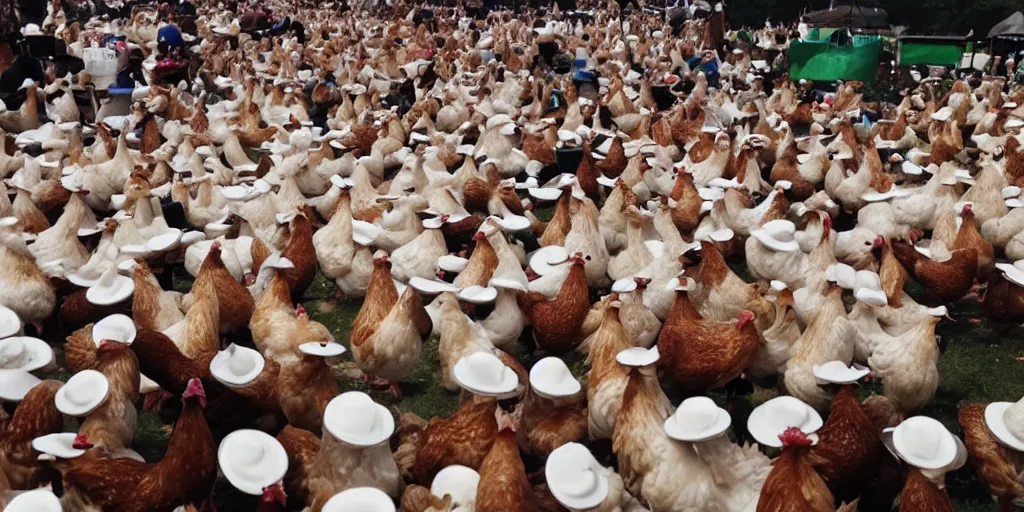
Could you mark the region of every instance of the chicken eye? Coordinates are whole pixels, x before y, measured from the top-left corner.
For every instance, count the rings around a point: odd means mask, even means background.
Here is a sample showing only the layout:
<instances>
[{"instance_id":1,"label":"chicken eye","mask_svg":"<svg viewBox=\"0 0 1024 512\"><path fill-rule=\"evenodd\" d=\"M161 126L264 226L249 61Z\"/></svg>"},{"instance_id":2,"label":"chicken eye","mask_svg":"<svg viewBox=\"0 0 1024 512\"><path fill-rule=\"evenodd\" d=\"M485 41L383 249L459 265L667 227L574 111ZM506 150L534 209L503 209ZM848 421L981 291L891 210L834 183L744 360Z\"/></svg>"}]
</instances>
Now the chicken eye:
<instances>
[{"instance_id":1,"label":"chicken eye","mask_svg":"<svg viewBox=\"0 0 1024 512\"><path fill-rule=\"evenodd\" d=\"M868 241L864 242L864 245L867 246L871 246L872 244L872 242L869 242Z\"/></svg>"},{"instance_id":2,"label":"chicken eye","mask_svg":"<svg viewBox=\"0 0 1024 512\"><path fill-rule=\"evenodd\" d=\"M592 261L590 260L592 259L590 255L588 255L584 258L588 261Z\"/></svg>"}]
</instances>

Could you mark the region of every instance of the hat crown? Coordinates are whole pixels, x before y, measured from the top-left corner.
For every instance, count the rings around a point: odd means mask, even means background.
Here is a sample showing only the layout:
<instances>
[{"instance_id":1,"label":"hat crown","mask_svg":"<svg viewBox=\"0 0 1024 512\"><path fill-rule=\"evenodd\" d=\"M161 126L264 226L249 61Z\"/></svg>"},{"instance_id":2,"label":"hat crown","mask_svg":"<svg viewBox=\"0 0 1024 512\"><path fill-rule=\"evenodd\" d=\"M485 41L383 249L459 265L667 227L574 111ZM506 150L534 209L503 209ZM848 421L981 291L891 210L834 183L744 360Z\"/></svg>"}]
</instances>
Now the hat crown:
<instances>
[{"instance_id":1,"label":"hat crown","mask_svg":"<svg viewBox=\"0 0 1024 512\"><path fill-rule=\"evenodd\" d=\"M83 385L80 384L69 386L66 396L68 400L73 404L82 406L90 404L92 393L90 389L86 389Z\"/></svg>"},{"instance_id":2,"label":"hat crown","mask_svg":"<svg viewBox=\"0 0 1024 512\"><path fill-rule=\"evenodd\" d=\"M922 422L912 422L905 426L906 431L905 438L907 441L905 446L908 454L916 458L929 460L935 458L938 453L942 434L938 429L932 428L929 424Z\"/></svg>"},{"instance_id":3,"label":"hat crown","mask_svg":"<svg viewBox=\"0 0 1024 512\"><path fill-rule=\"evenodd\" d=\"M787 428L792 427L801 427L806 423L808 414L806 405L794 397L784 396L776 399L768 405L770 408L770 413L766 415L766 421L773 431L782 432Z\"/></svg>"},{"instance_id":4,"label":"hat crown","mask_svg":"<svg viewBox=\"0 0 1024 512\"><path fill-rule=\"evenodd\" d=\"M15 368L23 366L27 361L29 355L23 342L17 338L9 338L0 344L0 367L5 368Z\"/></svg>"},{"instance_id":5,"label":"hat crown","mask_svg":"<svg viewBox=\"0 0 1024 512\"><path fill-rule=\"evenodd\" d=\"M477 352L467 357L469 368L473 376L489 386L497 386L501 384L503 371L506 367L496 356L483 352Z\"/></svg>"},{"instance_id":6,"label":"hat crown","mask_svg":"<svg viewBox=\"0 0 1024 512\"><path fill-rule=\"evenodd\" d=\"M569 453L562 458L562 463L558 468L558 486L561 492L573 497L579 497L586 496L594 492L598 485L598 478L594 471L591 454L585 447L574 443L574 444L565 448Z\"/></svg>"},{"instance_id":7,"label":"hat crown","mask_svg":"<svg viewBox=\"0 0 1024 512\"><path fill-rule=\"evenodd\" d=\"M766 223L762 228L773 238L780 241L790 241L794 239L795 230L795 226L792 222L785 220L776 220Z\"/></svg>"},{"instance_id":8,"label":"hat crown","mask_svg":"<svg viewBox=\"0 0 1024 512\"><path fill-rule=\"evenodd\" d=\"M98 286L109 288L113 286L115 282L117 276L116 271L117 273L116 266L112 266L102 274L97 285Z\"/></svg>"},{"instance_id":9,"label":"hat crown","mask_svg":"<svg viewBox=\"0 0 1024 512\"><path fill-rule=\"evenodd\" d=\"M243 476L254 479L260 478L266 469L258 464L266 455L266 449L263 444L254 440L246 440L239 443L235 450L237 454L235 461L236 470Z\"/></svg>"},{"instance_id":10,"label":"hat crown","mask_svg":"<svg viewBox=\"0 0 1024 512\"><path fill-rule=\"evenodd\" d=\"M357 393L347 397L346 402L342 404L342 413L337 416L338 425L340 430L357 435L363 435L371 433L374 429L376 423L377 415L371 411L375 403L368 395L361 393Z\"/></svg>"},{"instance_id":11,"label":"hat crown","mask_svg":"<svg viewBox=\"0 0 1024 512\"><path fill-rule=\"evenodd\" d=\"M716 421L718 414L718 408L714 401L707 397L694 397L683 401L679 408L675 416L677 422L685 421L690 424L693 430L702 431L711 427Z\"/></svg>"},{"instance_id":12,"label":"hat crown","mask_svg":"<svg viewBox=\"0 0 1024 512\"><path fill-rule=\"evenodd\" d=\"M881 290L880 279L878 274L869 270L861 270L856 273L855 282L857 288L864 288L875 291Z\"/></svg>"},{"instance_id":13,"label":"hat crown","mask_svg":"<svg viewBox=\"0 0 1024 512\"><path fill-rule=\"evenodd\" d=\"M1004 412L1003 417L1004 422L1007 429L1012 435L1020 439L1024 439L1024 398L1012 405Z\"/></svg>"},{"instance_id":14,"label":"hat crown","mask_svg":"<svg viewBox=\"0 0 1024 512\"><path fill-rule=\"evenodd\" d=\"M231 353L227 362L227 367L230 372L235 375L245 375L252 371L255 367L255 363L251 357L247 357L242 351L236 350L234 345L229 349Z\"/></svg>"}]
</instances>

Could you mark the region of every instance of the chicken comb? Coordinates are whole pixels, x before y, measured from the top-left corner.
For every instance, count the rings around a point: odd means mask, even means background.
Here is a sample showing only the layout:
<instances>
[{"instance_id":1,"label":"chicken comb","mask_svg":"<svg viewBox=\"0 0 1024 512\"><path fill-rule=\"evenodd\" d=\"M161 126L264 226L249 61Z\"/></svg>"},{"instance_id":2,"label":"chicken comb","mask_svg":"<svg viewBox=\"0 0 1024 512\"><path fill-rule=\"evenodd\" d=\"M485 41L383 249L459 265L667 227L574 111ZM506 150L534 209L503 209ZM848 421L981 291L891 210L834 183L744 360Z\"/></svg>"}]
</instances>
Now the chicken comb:
<instances>
[{"instance_id":1,"label":"chicken comb","mask_svg":"<svg viewBox=\"0 0 1024 512\"><path fill-rule=\"evenodd\" d=\"M277 503L284 507L287 502L287 496L281 485L278 483L263 488L263 494L262 501L265 503Z\"/></svg>"},{"instance_id":2,"label":"chicken comb","mask_svg":"<svg viewBox=\"0 0 1024 512\"><path fill-rule=\"evenodd\" d=\"M803 431L796 427L788 427L785 431L778 436L784 447L789 446L811 446L812 440Z\"/></svg>"},{"instance_id":3,"label":"chicken comb","mask_svg":"<svg viewBox=\"0 0 1024 512\"><path fill-rule=\"evenodd\" d=\"M308 314L304 307L300 304L298 304L296 308L296 314L297 318L304 319L308 319Z\"/></svg>"},{"instance_id":4,"label":"chicken comb","mask_svg":"<svg viewBox=\"0 0 1024 512\"><path fill-rule=\"evenodd\" d=\"M79 434L75 436L72 445L72 447L76 449L88 449L93 447L93 444L89 442L87 437L83 434Z\"/></svg>"}]
</instances>

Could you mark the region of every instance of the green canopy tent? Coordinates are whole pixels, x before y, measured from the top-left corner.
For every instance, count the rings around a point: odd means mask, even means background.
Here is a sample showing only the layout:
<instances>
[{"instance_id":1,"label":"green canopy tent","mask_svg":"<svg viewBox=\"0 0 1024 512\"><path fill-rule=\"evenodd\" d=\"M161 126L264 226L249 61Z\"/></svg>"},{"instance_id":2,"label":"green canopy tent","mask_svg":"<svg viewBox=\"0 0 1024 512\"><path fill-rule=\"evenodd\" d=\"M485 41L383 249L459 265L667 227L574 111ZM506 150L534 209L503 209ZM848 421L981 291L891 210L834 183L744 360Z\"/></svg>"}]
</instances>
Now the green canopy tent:
<instances>
[{"instance_id":1,"label":"green canopy tent","mask_svg":"<svg viewBox=\"0 0 1024 512\"><path fill-rule=\"evenodd\" d=\"M866 82L874 82L878 70L881 45L881 37L856 35L851 38L844 44L840 44L834 34L829 39L816 41L805 40L792 42L788 51L791 78L819 81L854 80Z\"/></svg>"},{"instance_id":2,"label":"green canopy tent","mask_svg":"<svg viewBox=\"0 0 1024 512\"><path fill-rule=\"evenodd\" d=\"M900 66L926 65L939 66L959 66L968 41L969 35L964 37L956 36L947 37L935 36L901 36L898 41L899 43L898 62Z\"/></svg>"}]
</instances>

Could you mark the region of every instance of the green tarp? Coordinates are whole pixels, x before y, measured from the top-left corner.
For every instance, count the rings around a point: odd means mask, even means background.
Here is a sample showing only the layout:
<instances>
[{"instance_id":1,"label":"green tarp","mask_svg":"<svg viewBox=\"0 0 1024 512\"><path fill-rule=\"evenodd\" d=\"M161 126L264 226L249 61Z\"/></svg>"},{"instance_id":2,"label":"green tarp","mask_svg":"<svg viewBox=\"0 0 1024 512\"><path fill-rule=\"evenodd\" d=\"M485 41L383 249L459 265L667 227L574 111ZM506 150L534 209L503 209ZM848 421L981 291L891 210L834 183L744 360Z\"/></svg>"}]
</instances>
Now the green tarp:
<instances>
[{"instance_id":1,"label":"green tarp","mask_svg":"<svg viewBox=\"0 0 1024 512\"><path fill-rule=\"evenodd\" d=\"M918 42L901 42L899 61L901 66L921 65L956 66L960 64L964 47L960 44L949 44Z\"/></svg>"},{"instance_id":2,"label":"green tarp","mask_svg":"<svg viewBox=\"0 0 1024 512\"><path fill-rule=\"evenodd\" d=\"M792 43L788 51L791 78L821 81L856 80L874 83L878 69L881 40L876 36L855 36L852 46L837 46L824 42L813 42L801 41Z\"/></svg>"}]
</instances>

